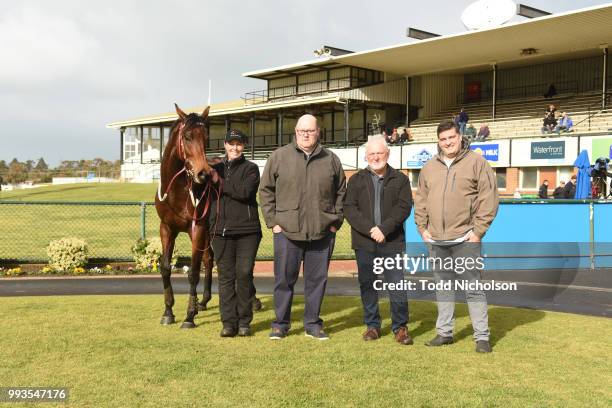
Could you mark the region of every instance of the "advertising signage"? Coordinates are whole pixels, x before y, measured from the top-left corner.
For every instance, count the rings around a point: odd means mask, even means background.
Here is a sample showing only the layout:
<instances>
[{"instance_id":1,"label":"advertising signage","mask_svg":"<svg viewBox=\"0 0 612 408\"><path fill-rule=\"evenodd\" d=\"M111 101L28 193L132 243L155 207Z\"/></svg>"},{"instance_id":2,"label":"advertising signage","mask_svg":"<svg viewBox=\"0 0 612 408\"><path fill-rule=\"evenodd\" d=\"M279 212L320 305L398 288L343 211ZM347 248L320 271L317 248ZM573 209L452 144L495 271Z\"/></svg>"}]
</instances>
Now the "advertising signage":
<instances>
[{"instance_id":1,"label":"advertising signage","mask_svg":"<svg viewBox=\"0 0 612 408\"><path fill-rule=\"evenodd\" d=\"M545 159L565 159L565 141L546 141L544 142L532 142L531 145L531 156L530 156L532 160Z\"/></svg>"}]
</instances>

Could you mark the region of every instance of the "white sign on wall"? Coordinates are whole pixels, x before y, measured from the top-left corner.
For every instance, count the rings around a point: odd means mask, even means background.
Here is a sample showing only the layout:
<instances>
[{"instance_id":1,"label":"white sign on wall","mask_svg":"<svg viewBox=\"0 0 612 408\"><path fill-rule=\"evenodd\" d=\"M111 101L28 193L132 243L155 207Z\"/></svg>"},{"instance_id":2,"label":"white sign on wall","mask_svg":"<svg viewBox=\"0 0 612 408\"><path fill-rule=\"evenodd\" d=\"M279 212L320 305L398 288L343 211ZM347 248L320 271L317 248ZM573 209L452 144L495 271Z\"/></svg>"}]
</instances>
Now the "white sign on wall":
<instances>
[{"instance_id":1,"label":"white sign on wall","mask_svg":"<svg viewBox=\"0 0 612 408\"><path fill-rule=\"evenodd\" d=\"M512 145L511 164L512 167L562 166L572 166L578 154L578 138L574 137L559 137L557 138L544 138L514 139L511 141Z\"/></svg>"},{"instance_id":2,"label":"white sign on wall","mask_svg":"<svg viewBox=\"0 0 612 408\"><path fill-rule=\"evenodd\" d=\"M580 137L580 151L587 150L591 164L593 164L597 158L602 157L612 158L612 135L608 135L604 136L596 136Z\"/></svg>"},{"instance_id":3,"label":"white sign on wall","mask_svg":"<svg viewBox=\"0 0 612 408\"><path fill-rule=\"evenodd\" d=\"M421 169L426 162L438 153L436 143L430 143L428 144L412 144L403 146L402 157L402 168L411 169Z\"/></svg>"}]
</instances>

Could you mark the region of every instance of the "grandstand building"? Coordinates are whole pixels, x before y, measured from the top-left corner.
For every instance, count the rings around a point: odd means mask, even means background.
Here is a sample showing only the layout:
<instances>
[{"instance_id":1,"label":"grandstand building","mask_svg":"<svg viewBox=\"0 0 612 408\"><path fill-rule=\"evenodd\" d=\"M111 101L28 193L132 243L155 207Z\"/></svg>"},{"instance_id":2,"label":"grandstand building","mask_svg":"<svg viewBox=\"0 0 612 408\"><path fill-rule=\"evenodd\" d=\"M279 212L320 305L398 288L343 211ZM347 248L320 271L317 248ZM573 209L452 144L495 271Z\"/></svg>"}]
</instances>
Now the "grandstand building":
<instances>
[{"instance_id":1,"label":"grandstand building","mask_svg":"<svg viewBox=\"0 0 612 408\"><path fill-rule=\"evenodd\" d=\"M555 14L491 28L432 38L378 49L356 52L333 49L322 57L309 61L248 72L244 76L261 79L263 90L248 92L239 100L211 105L208 153L215 156L223 150L223 138L227 128L238 128L250 136L245 154L262 167L271 151L291 140L297 118L307 111L319 117L322 142L338 154L348 174L365 165L362 145L368 135L386 129L409 127L415 140L391 148L390 164L405 171L416 185L420 167L436 152L436 124L465 108L475 129L487 122L491 136L484 142L472 144L472 148L483 154L496 170L500 194L511 197L517 189L524 193L535 193L543 180L547 179L552 190L561 180L567 181L574 170L572 164L581 150L586 149L592 162L599 156L612 156L611 70L609 66L609 46L612 42L612 3L564 13ZM159 161L172 124L178 116L174 112L111 123L106 126L119 130L123 179L149 182L159 177ZM569 113L574 123L573 132L559 135L541 135L544 112L549 103ZM544 97L552 84L557 93L548 98ZM202 106L187 110L202 112Z\"/></svg>"}]
</instances>

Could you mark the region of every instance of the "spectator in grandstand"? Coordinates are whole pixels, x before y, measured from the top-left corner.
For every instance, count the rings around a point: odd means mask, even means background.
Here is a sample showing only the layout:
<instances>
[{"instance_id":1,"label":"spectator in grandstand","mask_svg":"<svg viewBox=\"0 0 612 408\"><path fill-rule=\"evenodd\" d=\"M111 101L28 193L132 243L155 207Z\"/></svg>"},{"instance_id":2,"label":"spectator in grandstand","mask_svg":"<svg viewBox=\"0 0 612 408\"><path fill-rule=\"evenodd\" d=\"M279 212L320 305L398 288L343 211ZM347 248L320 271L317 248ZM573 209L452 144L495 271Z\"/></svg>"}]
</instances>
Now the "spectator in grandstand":
<instances>
[{"instance_id":1,"label":"spectator in grandstand","mask_svg":"<svg viewBox=\"0 0 612 408\"><path fill-rule=\"evenodd\" d=\"M543 98L551 98L556 95L557 95L557 91L555 86L551 83L547 91L543 96L545 97Z\"/></svg>"},{"instance_id":2,"label":"spectator in grandstand","mask_svg":"<svg viewBox=\"0 0 612 408\"><path fill-rule=\"evenodd\" d=\"M560 183L558 187L553 191L553 198L556 199L563 199L564 197L564 191L565 183L564 181L560 181Z\"/></svg>"},{"instance_id":3,"label":"spectator in grandstand","mask_svg":"<svg viewBox=\"0 0 612 408\"><path fill-rule=\"evenodd\" d=\"M568 112L562 112L561 118L559 120L557 125L555 126L554 130L558 135L562 132L571 132L573 127L573 122L571 118L567 113Z\"/></svg>"},{"instance_id":4,"label":"spectator in grandstand","mask_svg":"<svg viewBox=\"0 0 612 408\"><path fill-rule=\"evenodd\" d=\"M351 227L351 237L352 247L355 251L358 270L358 278L366 328L361 338L366 341L379 339L381 332L381 317L379 312L378 293L374 282L383 277L386 283L401 283L404 276L403 268L396 265L382 270L382 276L376 272L375 258L394 258L405 254L405 241L404 222L409 216L412 205L412 194L409 180L406 175L388 165L389 147L382 136L376 135L369 139L366 145L365 158L368 164L366 168L359 171L349 179L344 205L344 212L347 220ZM407 290L389 290L392 329L396 341L403 345L414 344L407 330L408 318Z\"/></svg>"},{"instance_id":5,"label":"spectator in grandstand","mask_svg":"<svg viewBox=\"0 0 612 408\"><path fill-rule=\"evenodd\" d=\"M556 109L555 105L551 104L546 110L544 114L542 132L542 134L549 134L553 131L557 124L556 113Z\"/></svg>"},{"instance_id":6,"label":"spectator in grandstand","mask_svg":"<svg viewBox=\"0 0 612 408\"><path fill-rule=\"evenodd\" d=\"M414 140L411 130L408 128L404 128L402 133L400 136L400 140L399 138L400 143L404 143L413 141Z\"/></svg>"},{"instance_id":7,"label":"spectator in grandstand","mask_svg":"<svg viewBox=\"0 0 612 408\"><path fill-rule=\"evenodd\" d=\"M513 198L518 199L522 198L522 196L520 192L520 190L516 189L513 195Z\"/></svg>"},{"instance_id":8,"label":"spectator in grandstand","mask_svg":"<svg viewBox=\"0 0 612 408\"><path fill-rule=\"evenodd\" d=\"M391 135L389 137L389 142L387 143L394 144L399 143L399 135L397 131L397 128L394 128Z\"/></svg>"},{"instance_id":9,"label":"spectator in grandstand","mask_svg":"<svg viewBox=\"0 0 612 408\"><path fill-rule=\"evenodd\" d=\"M462 107L458 116L458 120L457 122L459 126L460 134L464 135L466 130L466 126L469 120L469 117L466 111Z\"/></svg>"},{"instance_id":10,"label":"spectator in grandstand","mask_svg":"<svg viewBox=\"0 0 612 408\"><path fill-rule=\"evenodd\" d=\"M485 123L480 126L476 138L477 141L485 141L488 136L490 135L490 131L487 123Z\"/></svg>"},{"instance_id":11,"label":"spectator in grandstand","mask_svg":"<svg viewBox=\"0 0 612 408\"><path fill-rule=\"evenodd\" d=\"M243 152L246 144L246 136L238 130L230 130L226 135L224 145L226 154L222 161L214 165L213 181L222 180L222 194L218 205L215 198L210 207L219 211L212 210L209 214L209 224L214 238L211 243L218 270L219 308L222 326L221 337L251 336L250 324L253 318L253 304L255 297L255 288L253 282L253 269L256 255L262 235L256 196L260 180L258 165L245 159Z\"/></svg>"},{"instance_id":12,"label":"spectator in grandstand","mask_svg":"<svg viewBox=\"0 0 612 408\"><path fill-rule=\"evenodd\" d=\"M435 261L432 269L436 282L447 282L455 280L460 275L460 280L471 282L472 286L481 279L481 269L472 263L470 268L460 268L455 261L470 259L475 260L481 258L481 247L480 242L497 214L499 200L495 174L485 158L471 150L466 140L462 138L456 125L449 121L442 121L437 128L439 154L424 164L420 173L415 203L415 222L423 240L429 246L429 257L435 259L450 259L456 268ZM485 294L483 290L466 290L466 299L473 328L477 352L491 352L491 346L489 342L488 308ZM430 346L440 346L453 343L454 315L454 290L441 290L436 292L438 315L436 326L437 335L426 344Z\"/></svg>"},{"instance_id":13,"label":"spectator in grandstand","mask_svg":"<svg viewBox=\"0 0 612 408\"><path fill-rule=\"evenodd\" d=\"M275 281L274 294L275 316L269 337L276 341L287 336L291 321L291 308L295 286L303 262L303 268L305 305L304 310L304 326L307 336L319 340L326 340L330 338L323 330L320 312L327 281L329 262L334 248L336 232L343 223L343 203L346 186L342 164L337 156L319 143L319 129L316 117L304 114L295 125L295 141L275 150L268 159L263 172L260 188L260 204L266 224L274 232L274 271Z\"/></svg>"},{"instance_id":14,"label":"spectator in grandstand","mask_svg":"<svg viewBox=\"0 0 612 408\"><path fill-rule=\"evenodd\" d=\"M548 198L548 187L549 183L548 180L544 180L542 185L540 186L538 194L539 198L546 199Z\"/></svg>"},{"instance_id":15,"label":"spectator in grandstand","mask_svg":"<svg viewBox=\"0 0 612 408\"><path fill-rule=\"evenodd\" d=\"M468 140L472 141L472 140L476 139L476 130L473 125L469 124L471 125L465 130L465 137L469 139Z\"/></svg>"},{"instance_id":16,"label":"spectator in grandstand","mask_svg":"<svg viewBox=\"0 0 612 408\"><path fill-rule=\"evenodd\" d=\"M564 191L564 196L563 198L569 199L573 199L575 198L576 186L576 175L572 175L570 181L565 184Z\"/></svg>"}]
</instances>

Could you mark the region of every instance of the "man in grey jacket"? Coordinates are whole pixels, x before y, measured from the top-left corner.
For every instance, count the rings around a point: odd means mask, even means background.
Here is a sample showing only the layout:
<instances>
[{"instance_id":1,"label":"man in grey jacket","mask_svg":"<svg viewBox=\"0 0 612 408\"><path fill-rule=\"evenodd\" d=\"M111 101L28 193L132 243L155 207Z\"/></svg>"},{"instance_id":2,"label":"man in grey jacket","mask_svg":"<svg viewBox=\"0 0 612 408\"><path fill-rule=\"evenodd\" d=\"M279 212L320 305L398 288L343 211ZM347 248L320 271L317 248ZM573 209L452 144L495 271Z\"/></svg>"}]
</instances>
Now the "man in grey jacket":
<instances>
[{"instance_id":1,"label":"man in grey jacket","mask_svg":"<svg viewBox=\"0 0 612 408\"><path fill-rule=\"evenodd\" d=\"M343 223L343 202L345 191L345 176L339 159L334 153L320 145L317 119L311 115L303 115L297 122L295 130L295 141L274 151L267 161L260 183L260 202L266 225L274 232L274 273L275 277L274 300L276 317L272 324L271 339L282 339L286 336L290 327L290 317L294 288L303 261L305 307L304 312L304 325L307 336L321 340L328 340L328 336L322 329L322 321L319 315L327 281L328 268L335 242L335 233Z\"/></svg>"}]
</instances>

